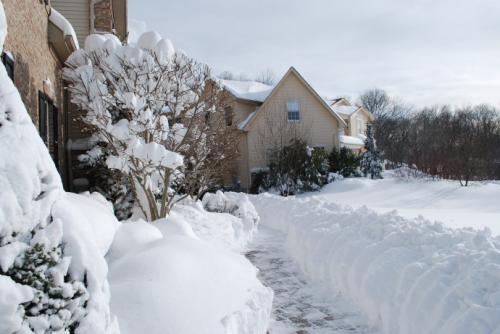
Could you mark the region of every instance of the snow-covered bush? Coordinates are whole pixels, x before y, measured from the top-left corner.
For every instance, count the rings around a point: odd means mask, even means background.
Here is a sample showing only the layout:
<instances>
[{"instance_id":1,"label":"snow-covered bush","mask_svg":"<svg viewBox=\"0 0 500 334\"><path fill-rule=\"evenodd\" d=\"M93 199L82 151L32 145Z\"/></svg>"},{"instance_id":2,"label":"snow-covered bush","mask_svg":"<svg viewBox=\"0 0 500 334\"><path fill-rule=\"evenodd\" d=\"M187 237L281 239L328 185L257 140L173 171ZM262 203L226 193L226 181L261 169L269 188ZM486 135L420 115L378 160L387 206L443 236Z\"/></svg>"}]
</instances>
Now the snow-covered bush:
<instances>
[{"instance_id":1,"label":"snow-covered bush","mask_svg":"<svg viewBox=\"0 0 500 334\"><path fill-rule=\"evenodd\" d=\"M102 213L99 204L89 212L74 212L74 216L62 208L55 212L61 201L69 201L78 206L82 195L73 203L64 193L61 181L50 155L27 112L15 87L8 77L5 68L0 65L0 333L74 333L79 334L102 333L118 333L118 325L109 312L109 289L106 279L107 268L102 248L110 246L95 242L79 230L91 225L86 217ZM6 32L6 23L3 8L0 2L0 48L2 50ZM110 217L99 216L99 225L115 224L116 219L110 213ZM79 218L84 224L79 226ZM113 232L111 228L110 232L112 240Z\"/></svg>"},{"instance_id":2,"label":"snow-covered bush","mask_svg":"<svg viewBox=\"0 0 500 334\"><path fill-rule=\"evenodd\" d=\"M365 147L366 151L363 153L361 161L361 169L365 177L369 176L373 179L382 179L383 164L380 153L376 146L375 140L373 134L373 130L370 125L367 129L367 137L365 141Z\"/></svg>"},{"instance_id":3,"label":"snow-covered bush","mask_svg":"<svg viewBox=\"0 0 500 334\"><path fill-rule=\"evenodd\" d=\"M223 97L223 91L212 78L208 67L195 61L181 52L175 52L171 43L153 32L143 33L136 46L122 45L115 36L90 35L86 40L85 49L76 51L68 60L64 75L69 84L72 100L85 114L82 120L93 132L95 147L88 152L87 161L103 159L107 167L126 175L136 204L146 219L152 221L166 216L181 194L197 195L213 181L221 172L225 163L235 154L237 142L228 137L233 131L224 124L221 105Z\"/></svg>"},{"instance_id":4,"label":"snow-covered bush","mask_svg":"<svg viewBox=\"0 0 500 334\"><path fill-rule=\"evenodd\" d=\"M293 139L290 144L277 151L272 153L271 162L269 168L269 182L270 186L276 188L282 196L292 195L306 191L314 191L319 189L328 182L329 167L328 154L322 149L315 149L308 147L306 143L299 139Z\"/></svg>"},{"instance_id":5,"label":"snow-covered bush","mask_svg":"<svg viewBox=\"0 0 500 334\"><path fill-rule=\"evenodd\" d=\"M230 214L240 219L243 223L243 230L241 231L237 228L235 228L237 234L243 236L250 241L256 231L258 222L259 222L260 218L254 206L249 199L247 195L240 193L228 192L224 193L219 190L216 194L208 193L204 195L202 202L204 209L209 212L226 213Z\"/></svg>"},{"instance_id":6,"label":"snow-covered bush","mask_svg":"<svg viewBox=\"0 0 500 334\"><path fill-rule=\"evenodd\" d=\"M330 167L330 171L342 175L343 177L360 176L359 170L360 166L361 158L358 154L355 153L351 150L345 147L344 147L339 150L333 149L329 156Z\"/></svg>"}]
</instances>

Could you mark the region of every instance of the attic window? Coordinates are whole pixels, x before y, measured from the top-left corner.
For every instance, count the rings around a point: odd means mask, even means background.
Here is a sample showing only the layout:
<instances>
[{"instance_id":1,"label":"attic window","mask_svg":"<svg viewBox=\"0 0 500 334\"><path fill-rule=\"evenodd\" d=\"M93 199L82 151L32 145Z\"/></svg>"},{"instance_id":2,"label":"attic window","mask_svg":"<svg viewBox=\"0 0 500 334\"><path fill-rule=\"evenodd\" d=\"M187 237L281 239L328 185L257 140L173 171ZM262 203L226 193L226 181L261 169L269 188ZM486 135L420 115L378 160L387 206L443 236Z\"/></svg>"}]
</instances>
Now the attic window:
<instances>
[{"instance_id":1,"label":"attic window","mask_svg":"<svg viewBox=\"0 0 500 334\"><path fill-rule=\"evenodd\" d=\"M224 114L226 126L232 126L233 122L233 111L232 107L228 106L230 107L225 107L224 112L226 114Z\"/></svg>"},{"instance_id":2,"label":"attic window","mask_svg":"<svg viewBox=\"0 0 500 334\"><path fill-rule=\"evenodd\" d=\"M291 122L296 122L300 121L300 107L298 101L294 100L289 100L288 102L287 100L287 105L288 121Z\"/></svg>"}]
</instances>

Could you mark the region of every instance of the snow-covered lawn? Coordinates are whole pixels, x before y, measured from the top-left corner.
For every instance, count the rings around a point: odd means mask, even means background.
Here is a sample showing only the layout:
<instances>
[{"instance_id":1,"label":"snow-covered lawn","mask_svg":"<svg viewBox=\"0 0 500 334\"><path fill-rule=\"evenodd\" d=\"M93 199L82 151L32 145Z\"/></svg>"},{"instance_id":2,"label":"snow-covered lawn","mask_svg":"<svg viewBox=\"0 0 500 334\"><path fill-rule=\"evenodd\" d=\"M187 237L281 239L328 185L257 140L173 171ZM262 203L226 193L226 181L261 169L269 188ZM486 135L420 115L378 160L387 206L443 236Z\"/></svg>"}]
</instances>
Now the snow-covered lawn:
<instances>
[{"instance_id":1,"label":"snow-covered lawn","mask_svg":"<svg viewBox=\"0 0 500 334\"><path fill-rule=\"evenodd\" d=\"M408 218L414 218L420 216L433 221L439 221L450 227L471 227L480 228L487 227L491 229L493 234L500 235L500 182L474 182L467 187L461 187L458 181L435 180L397 177L394 172L385 172L383 180L373 180L365 178L349 178L329 184L319 192L303 195L303 197L311 197L354 207L366 206L380 213L396 210L399 215Z\"/></svg>"}]
</instances>

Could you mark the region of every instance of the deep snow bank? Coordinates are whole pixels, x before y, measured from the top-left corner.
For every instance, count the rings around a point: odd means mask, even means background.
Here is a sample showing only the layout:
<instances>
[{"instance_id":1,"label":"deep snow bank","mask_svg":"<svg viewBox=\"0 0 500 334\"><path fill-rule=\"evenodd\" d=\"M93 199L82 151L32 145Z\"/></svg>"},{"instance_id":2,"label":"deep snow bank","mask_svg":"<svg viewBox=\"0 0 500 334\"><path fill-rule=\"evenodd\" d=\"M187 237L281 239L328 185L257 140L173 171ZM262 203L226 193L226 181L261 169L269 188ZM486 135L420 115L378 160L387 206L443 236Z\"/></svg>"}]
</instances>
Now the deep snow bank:
<instances>
[{"instance_id":1,"label":"deep snow bank","mask_svg":"<svg viewBox=\"0 0 500 334\"><path fill-rule=\"evenodd\" d=\"M118 326L109 309L109 288L106 280L107 268L103 255L113 236L113 229L118 223L102 203L89 197L65 194L58 173L46 148L24 106L17 90L7 75L4 67L0 64L0 333L68 333L85 334L118 333ZM3 7L0 2L0 51L7 31ZM93 231L89 231L90 220L97 225ZM97 234L101 238L99 242L92 242Z\"/></svg>"},{"instance_id":2,"label":"deep snow bank","mask_svg":"<svg viewBox=\"0 0 500 334\"><path fill-rule=\"evenodd\" d=\"M434 180L424 175L415 178L412 172L402 169L393 171L385 171L383 180L373 180L366 178L347 178L327 185L318 193L300 195L307 197L319 197L332 202L357 207L365 205L374 210L381 213L397 210L399 215L412 219L421 215L427 219L439 221L452 228L471 227L480 228L489 227L494 235L500 235L500 182L473 182L467 187L461 187L458 181L442 180Z\"/></svg>"},{"instance_id":3,"label":"deep snow bank","mask_svg":"<svg viewBox=\"0 0 500 334\"><path fill-rule=\"evenodd\" d=\"M417 334L427 333L480 334L500 333L500 239L491 236L489 230L452 229L420 219L408 220L393 213L379 214L364 208L354 210L313 198L284 198L265 194L251 198L261 217L262 223L281 230L288 234L287 249L305 272L312 277L322 280L348 297L376 324L386 333Z\"/></svg>"},{"instance_id":4,"label":"deep snow bank","mask_svg":"<svg viewBox=\"0 0 500 334\"><path fill-rule=\"evenodd\" d=\"M265 334L269 320L273 295L271 290L263 286L257 278L257 270L239 251L243 249L249 239L248 230L244 229L243 219L248 219L253 215L258 217L253 206L249 203L251 213L242 219L229 214L207 212L199 201L175 206L168 219L149 224L142 221L123 223L117 233L108 257L110 268L109 278L112 292L112 310L118 314L122 334L150 333L215 334Z\"/></svg>"}]
</instances>

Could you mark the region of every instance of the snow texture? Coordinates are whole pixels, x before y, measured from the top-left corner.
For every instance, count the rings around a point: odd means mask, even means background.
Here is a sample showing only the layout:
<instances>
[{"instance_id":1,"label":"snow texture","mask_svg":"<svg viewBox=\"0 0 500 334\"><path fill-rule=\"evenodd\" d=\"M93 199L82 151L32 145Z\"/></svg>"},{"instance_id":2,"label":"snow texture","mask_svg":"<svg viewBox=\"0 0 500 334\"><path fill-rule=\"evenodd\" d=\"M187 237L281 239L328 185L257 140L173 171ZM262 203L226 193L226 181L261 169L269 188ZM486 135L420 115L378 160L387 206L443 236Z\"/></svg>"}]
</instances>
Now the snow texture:
<instances>
[{"instance_id":1,"label":"snow texture","mask_svg":"<svg viewBox=\"0 0 500 334\"><path fill-rule=\"evenodd\" d=\"M272 91L274 87L259 82L253 81L224 80L220 80L220 85L229 91L229 92L237 98L247 100L263 103Z\"/></svg>"},{"instance_id":2,"label":"snow texture","mask_svg":"<svg viewBox=\"0 0 500 334\"><path fill-rule=\"evenodd\" d=\"M76 33L73 27L69 21L61 14L53 8L51 8L49 19L49 20L63 32L65 36L69 36L72 38L75 45L78 50L79 46L79 45Z\"/></svg>"},{"instance_id":3,"label":"snow texture","mask_svg":"<svg viewBox=\"0 0 500 334\"><path fill-rule=\"evenodd\" d=\"M340 135L340 140L341 146L349 148L360 148L364 146L364 142L363 139L357 137L342 135Z\"/></svg>"},{"instance_id":4,"label":"snow texture","mask_svg":"<svg viewBox=\"0 0 500 334\"><path fill-rule=\"evenodd\" d=\"M369 326L363 316L340 294L333 291L319 282L309 279L301 272L299 267L284 250L286 234L266 227L261 227L258 234L252 242L247 256L255 266L259 268L259 277L265 285L271 287L275 293L273 305L273 318L270 325L269 332L273 334L307 333L322 334L336 334L379 333Z\"/></svg>"},{"instance_id":5,"label":"snow texture","mask_svg":"<svg viewBox=\"0 0 500 334\"><path fill-rule=\"evenodd\" d=\"M400 217L395 213L379 214L366 208L353 209L322 200L321 197L285 198L265 194L251 198L261 217L263 223L287 233L287 250L308 276L321 281L350 299L367 317L385 333L391 334L444 333L462 334L475 333L500 333L500 249L500 238L491 236L490 230L450 229L439 223L432 223L421 218L411 220Z\"/></svg>"},{"instance_id":6,"label":"snow texture","mask_svg":"<svg viewBox=\"0 0 500 334\"><path fill-rule=\"evenodd\" d=\"M241 218L225 213L213 213L204 210L201 202L188 202L175 206L167 219L148 224L142 221L122 223L108 256L112 296L112 310L118 314L122 334L135 333L232 334L266 334L273 296L272 290L263 286L257 278L257 270L240 252L248 243L250 231L244 230L244 221L256 223L257 215L251 203L238 194L229 194L230 201L223 206L234 208L233 203L242 203L240 210L232 211Z\"/></svg>"},{"instance_id":7,"label":"snow texture","mask_svg":"<svg viewBox=\"0 0 500 334\"><path fill-rule=\"evenodd\" d=\"M44 333L47 328L56 328L71 317L78 317L78 325L74 331L78 334L103 333L118 333L118 326L109 309L109 290L106 278L107 266L103 256L113 237L116 221L102 201L86 196L64 194L60 177L50 156L23 104L20 95L8 76L4 67L0 66L0 267L0 333L18 332L31 333L29 326L38 333ZM52 250L62 246L62 253L58 258L59 262L51 268L49 273L53 282L66 298L77 291L81 282L86 282L86 293L77 299L87 298L82 315L78 310L79 304L69 305L60 305L60 312L56 315L39 314L23 320L21 303L31 302L36 306L48 303L46 297L34 295L35 289L12 281L5 271L16 263L20 265L25 251L28 247L32 248L38 245L48 250ZM4 41L6 33L6 22L2 4L0 4L0 44ZM71 277L72 285L66 282L67 276ZM68 315L70 308L77 313Z\"/></svg>"}]
</instances>

